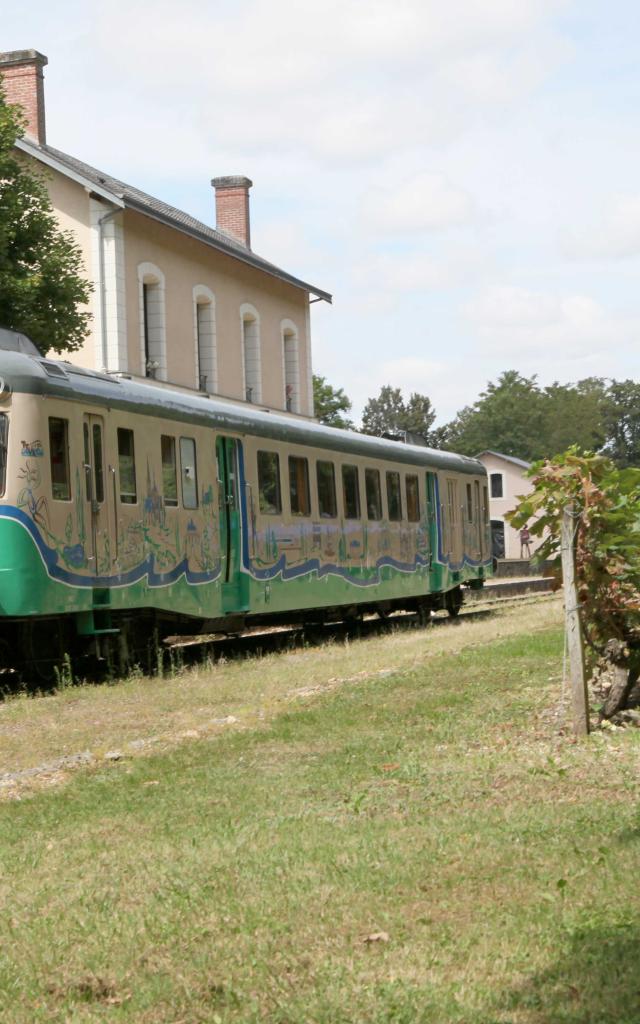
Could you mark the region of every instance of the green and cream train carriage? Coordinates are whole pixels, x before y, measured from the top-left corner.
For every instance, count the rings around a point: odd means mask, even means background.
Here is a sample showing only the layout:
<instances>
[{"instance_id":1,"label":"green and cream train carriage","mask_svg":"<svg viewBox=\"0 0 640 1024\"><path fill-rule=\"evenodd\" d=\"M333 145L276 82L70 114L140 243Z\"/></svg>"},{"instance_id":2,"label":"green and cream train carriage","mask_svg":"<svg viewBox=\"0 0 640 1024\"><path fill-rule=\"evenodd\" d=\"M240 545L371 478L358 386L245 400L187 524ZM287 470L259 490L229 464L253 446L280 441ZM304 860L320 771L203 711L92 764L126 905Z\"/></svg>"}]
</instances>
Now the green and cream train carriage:
<instances>
[{"instance_id":1,"label":"green and cream train carriage","mask_svg":"<svg viewBox=\"0 0 640 1024\"><path fill-rule=\"evenodd\" d=\"M235 630L251 620L319 618L330 613L351 617L364 610L459 608L462 584L479 586L490 571L486 473L476 460L321 426L314 422L148 381L123 379L82 369L35 355L26 338L0 330L0 636L3 658L43 663L66 651L113 643L115 650L138 645L141 636Z\"/></svg>"}]
</instances>

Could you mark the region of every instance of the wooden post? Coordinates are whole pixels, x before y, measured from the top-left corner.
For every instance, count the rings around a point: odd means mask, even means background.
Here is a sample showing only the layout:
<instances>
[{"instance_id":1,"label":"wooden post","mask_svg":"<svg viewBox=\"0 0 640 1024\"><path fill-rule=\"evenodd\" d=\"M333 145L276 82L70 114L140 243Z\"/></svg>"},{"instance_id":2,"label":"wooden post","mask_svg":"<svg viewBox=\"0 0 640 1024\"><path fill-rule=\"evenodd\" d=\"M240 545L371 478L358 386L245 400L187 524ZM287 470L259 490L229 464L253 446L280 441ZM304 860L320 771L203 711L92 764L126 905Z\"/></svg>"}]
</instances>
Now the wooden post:
<instances>
[{"instance_id":1,"label":"wooden post","mask_svg":"<svg viewBox=\"0 0 640 1024\"><path fill-rule=\"evenodd\" d=\"M578 596L575 579L575 551L574 538L575 520L573 514L573 505L564 508L561 538L561 553L564 593L566 642L568 647L570 680L572 689L573 731L576 736L586 736L589 732L589 709L587 688L585 674L582 632L578 606Z\"/></svg>"}]
</instances>

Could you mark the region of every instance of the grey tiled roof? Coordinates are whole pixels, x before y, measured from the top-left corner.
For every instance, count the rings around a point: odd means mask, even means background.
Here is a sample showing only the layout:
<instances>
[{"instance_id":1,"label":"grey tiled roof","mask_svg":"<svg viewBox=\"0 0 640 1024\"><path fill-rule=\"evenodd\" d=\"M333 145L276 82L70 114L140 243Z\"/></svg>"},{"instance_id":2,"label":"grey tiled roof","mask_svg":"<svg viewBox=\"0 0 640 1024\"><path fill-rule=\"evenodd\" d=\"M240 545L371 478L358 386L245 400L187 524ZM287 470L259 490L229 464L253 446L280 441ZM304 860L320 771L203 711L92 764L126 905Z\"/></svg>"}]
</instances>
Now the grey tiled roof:
<instances>
[{"instance_id":1,"label":"grey tiled roof","mask_svg":"<svg viewBox=\"0 0 640 1024\"><path fill-rule=\"evenodd\" d=\"M130 208L179 230L230 256L330 302L331 294L297 278L254 253L227 235L216 230L186 213L122 181L48 145L38 145L27 138L18 141L18 147L36 158L58 166L64 174L65 169L100 190L109 193L122 202L125 208Z\"/></svg>"},{"instance_id":2,"label":"grey tiled roof","mask_svg":"<svg viewBox=\"0 0 640 1024\"><path fill-rule=\"evenodd\" d=\"M505 460L522 468L527 469L530 467L531 463L509 455L492 450L484 450L476 456L477 459L481 459L483 455L491 455Z\"/></svg>"}]
</instances>

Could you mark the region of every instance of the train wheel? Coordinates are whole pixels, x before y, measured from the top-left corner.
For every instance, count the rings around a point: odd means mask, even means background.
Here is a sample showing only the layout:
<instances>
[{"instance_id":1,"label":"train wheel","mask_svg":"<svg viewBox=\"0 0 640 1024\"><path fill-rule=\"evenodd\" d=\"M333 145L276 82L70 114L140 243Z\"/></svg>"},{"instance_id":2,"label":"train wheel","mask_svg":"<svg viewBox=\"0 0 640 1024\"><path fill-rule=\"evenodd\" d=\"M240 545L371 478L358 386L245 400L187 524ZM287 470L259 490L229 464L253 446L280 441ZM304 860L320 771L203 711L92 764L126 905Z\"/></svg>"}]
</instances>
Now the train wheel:
<instances>
[{"instance_id":1,"label":"train wheel","mask_svg":"<svg viewBox=\"0 0 640 1024\"><path fill-rule=\"evenodd\" d=\"M425 628L431 623L432 615L432 609L425 603L419 603L417 610L417 623L420 628Z\"/></svg>"},{"instance_id":2,"label":"train wheel","mask_svg":"<svg viewBox=\"0 0 640 1024\"><path fill-rule=\"evenodd\" d=\"M447 592L445 599L445 607L450 617L455 618L459 615L463 601L462 591L460 587L457 587L452 590Z\"/></svg>"}]
</instances>

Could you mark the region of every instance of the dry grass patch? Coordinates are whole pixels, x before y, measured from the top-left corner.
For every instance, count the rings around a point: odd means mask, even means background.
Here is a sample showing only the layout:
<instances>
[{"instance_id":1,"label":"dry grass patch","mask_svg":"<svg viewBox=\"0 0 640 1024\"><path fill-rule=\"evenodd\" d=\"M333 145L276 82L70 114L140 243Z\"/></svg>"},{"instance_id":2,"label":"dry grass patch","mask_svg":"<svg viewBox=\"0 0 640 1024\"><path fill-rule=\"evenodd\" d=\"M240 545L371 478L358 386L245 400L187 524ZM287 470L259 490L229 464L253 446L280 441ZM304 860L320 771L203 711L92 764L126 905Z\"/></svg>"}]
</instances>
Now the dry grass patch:
<instances>
[{"instance_id":1,"label":"dry grass patch","mask_svg":"<svg viewBox=\"0 0 640 1024\"><path fill-rule=\"evenodd\" d=\"M218 735L229 730L264 725L290 701L308 701L345 685L357 685L383 674L412 670L436 656L491 643L497 639L518 634L524 626L532 633L558 623L562 608L558 598L547 598L529 605L503 609L482 618L463 619L451 626L422 630L401 630L366 639L336 643L197 667L168 678L146 677L137 673L112 685L77 685L44 697L19 696L0 702L0 784L0 797L58 784L83 763L56 763L87 751L90 763L115 750L130 758L170 748L181 742ZM3 781L1 776L48 764L48 770L35 776Z\"/></svg>"}]
</instances>

